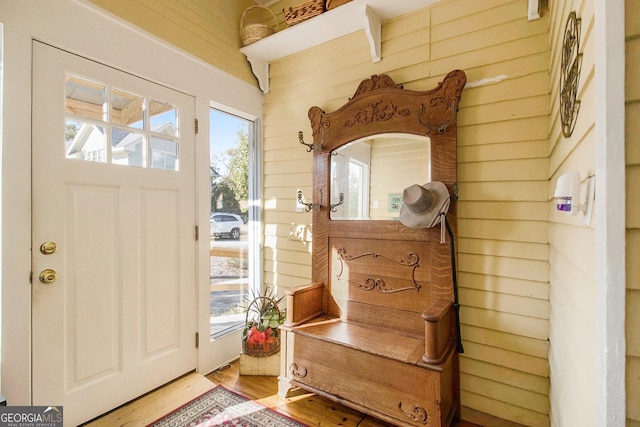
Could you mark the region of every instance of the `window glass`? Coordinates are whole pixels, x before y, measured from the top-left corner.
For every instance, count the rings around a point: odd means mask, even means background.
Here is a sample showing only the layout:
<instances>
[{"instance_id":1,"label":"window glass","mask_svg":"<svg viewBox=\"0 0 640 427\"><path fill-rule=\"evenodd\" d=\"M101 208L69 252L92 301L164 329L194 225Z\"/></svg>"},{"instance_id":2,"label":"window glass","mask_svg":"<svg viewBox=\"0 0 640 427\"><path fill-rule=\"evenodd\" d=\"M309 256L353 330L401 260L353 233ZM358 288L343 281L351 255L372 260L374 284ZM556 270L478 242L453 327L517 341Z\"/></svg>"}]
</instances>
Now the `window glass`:
<instances>
[{"instance_id":1,"label":"window glass","mask_svg":"<svg viewBox=\"0 0 640 427\"><path fill-rule=\"evenodd\" d=\"M146 155L147 151L145 134L141 132L135 132L131 130L116 128L112 128L111 140L112 144L112 164L142 167L146 166Z\"/></svg>"},{"instance_id":2,"label":"window glass","mask_svg":"<svg viewBox=\"0 0 640 427\"><path fill-rule=\"evenodd\" d=\"M65 113L89 119L93 119L101 121L105 121L106 91L106 85L69 74L67 74L65 81Z\"/></svg>"},{"instance_id":3,"label":"window glass","mask_svg":"<svg viewBox=\"0 0 640 427\"><path fill-rule=\"evenodd\" d=\"M144 129L144 97L126 92L118 89L113 89L111 92L111 122L115 124L131 127L138 129Z\"/></svg>"},{"instance_id":4,"label":"window glass","mask_svg":"<svg viewBox=\"0 0 640 427\"><path fill-rule=\"evenodd\" d=\"M173 136L178 136L178 120L177 109L167 104L156 101L150 101L150 121L151 131Z\"/></svg>"},{"instance_id":5,"label":"window glass","mask_svg":"<svg viewBox=\"0 0 640 427\"><path fill-rule=\"evenodd\" d=\"M165 139L151 136L151 167L157 169L171 170L174 171L178 170L178 164L177 160L178 156L178 146L176 142L177 141Z\"/></svg>"},{"instance_id":6,"label":"window glass","mask_svg":"<svg viewBox=\"0 0 640 427\"><path fill-rule=\"evenodd\" d=\"M104 127L90 123L73 120L65 120L65 154L67 158L77 159L103 163L107 161L106 152L106 135Z\"/></svg>"},{"instance_id":7,"label":"window glass","mask_svg":"<svg viewBox=\"0 0 640 427\"><path fill-rule=\"evenodd\" d=\"M249 225L256 219L252 217L249 196L254 189L250 188L249 175L250 147L253 143L253 123L244 119L211 108L210 117L211 129L210 152L210 182L211 186L210 235L210 322L212 339L242 328L245 320L249 296L256 285L255 275L250 247L255 244Z\"/></svg>"}]
</instances>

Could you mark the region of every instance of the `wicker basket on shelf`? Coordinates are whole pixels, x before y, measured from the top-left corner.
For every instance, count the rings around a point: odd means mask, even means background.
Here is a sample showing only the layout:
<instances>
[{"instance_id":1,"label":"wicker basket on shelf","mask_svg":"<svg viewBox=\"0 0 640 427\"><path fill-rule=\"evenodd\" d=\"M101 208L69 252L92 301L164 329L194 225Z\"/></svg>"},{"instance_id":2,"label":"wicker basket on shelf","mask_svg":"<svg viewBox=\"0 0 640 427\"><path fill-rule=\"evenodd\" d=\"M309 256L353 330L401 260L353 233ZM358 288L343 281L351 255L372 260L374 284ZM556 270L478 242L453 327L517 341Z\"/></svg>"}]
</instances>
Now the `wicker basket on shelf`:
<instances>
[{"instance_id":1,"label":"wicker basket on shelf","mask_svg":"<svg viewBox=\"0 0 640 427\"><path fill-rule=\"evenodd\" d=\"M254 357L266 357L276 354L280 349L280 336L278 327L284 320L284 316L278 306L277 301L269 297L263 296L257 296L249 305L247 309L245 324L245 328L242 335L242 346L244 354Z\"/></svg>"},{"instance_id":2,"label":"wicker basket on shelf","mask_svg":"<svg viewBox=\"0 0 640 427\"><path fill-rule=\"evenodd\" d=\"M259 40L275 33L275 28L277 21L275 14L267 7L259 5L255 5L247 8L242 15L240 22L240 28L242 43L244 47ZM259 10L263 10L268 12L272 16L268 19L273 19L274 24L270 26L262 22L246 22L250 12L255 12Z\"/></svg>"},{"instance_id":3,"label":"wicker basket on shelf","mask_svg":"<svg viewBox=\"0 0 640 427\"><path fill-rule=\"evenodd\" d=\"M325 0L310 0L296 6L290 7L287 9L283 9L283 11L287 25L292 26L325 12Z\"/></svg>"}]
</instances>

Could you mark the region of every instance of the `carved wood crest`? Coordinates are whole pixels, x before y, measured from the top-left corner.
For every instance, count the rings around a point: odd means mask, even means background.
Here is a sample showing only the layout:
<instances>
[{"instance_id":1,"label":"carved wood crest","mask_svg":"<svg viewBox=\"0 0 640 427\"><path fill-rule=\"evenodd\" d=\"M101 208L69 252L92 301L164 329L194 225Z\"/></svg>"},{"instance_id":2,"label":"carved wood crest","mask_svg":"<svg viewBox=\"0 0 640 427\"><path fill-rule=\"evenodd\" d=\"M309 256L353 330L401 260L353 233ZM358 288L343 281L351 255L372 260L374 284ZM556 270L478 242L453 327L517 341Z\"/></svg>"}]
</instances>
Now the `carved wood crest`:
<instances>
[{"instance_id":1,"label":"carved wood crest","mask_svg":"<svg viewBox=\"0 0 640 427\"><path fill-rule=\"evenodd\" d=\"M327 114L318 107L311 107L308 113L314 137L325 139L325 132L331 134L331 140L341 140L340 134L349 128L353 129L352 133L362 132L356 128L365 127L370 128L376 132L392 131L398 128L397 118L405 118L407 122L421 130L422 135L442 134L447 133L456 120L459 102L463 88L466 83L466 74L460 70L453 70L433 90L424 92L405 90L402 85L397 84L386 74L374 75L361 82L353 96L346 105L333 113ZM392 125L385 127L386 121L395 121Z\"/></svg>"}]
</instances>

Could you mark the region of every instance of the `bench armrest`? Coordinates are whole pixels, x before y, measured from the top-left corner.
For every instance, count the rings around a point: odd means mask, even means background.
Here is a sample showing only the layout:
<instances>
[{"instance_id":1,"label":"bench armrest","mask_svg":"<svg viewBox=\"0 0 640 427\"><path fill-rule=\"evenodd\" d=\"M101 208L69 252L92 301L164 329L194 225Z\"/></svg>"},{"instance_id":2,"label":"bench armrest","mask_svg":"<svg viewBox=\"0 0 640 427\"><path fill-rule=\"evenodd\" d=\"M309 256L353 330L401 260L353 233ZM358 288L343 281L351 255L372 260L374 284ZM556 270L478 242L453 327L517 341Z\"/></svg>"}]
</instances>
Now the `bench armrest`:
<instances>
[{"instance_id":1,"label":"bench armrest","mask_svg":"<svg viewBox=\"0 0 640 427\"><path fill-rule=\"evenodd\" d=\"M425 321L425 352L422 358L424 362L432 364L439 364L445 357L448 350L451 346L455 335L454 320L455 316L453 302L445 299L438 299L422 316Z\"/></svg>"},{"instance_id":2,"label":"bench armrest","mask_svg":"<svg viewBox=\"0 0 640 427\"><path fill-rule=\"evenodd\" d=\"M296 288L291 288L286 290L287 300L287 307L286 320L284 324L285 327L293 327L305 322L318 316L323 313L322 306L324 284L319 282L305 286Z\"/></svg>"}]
</instances>

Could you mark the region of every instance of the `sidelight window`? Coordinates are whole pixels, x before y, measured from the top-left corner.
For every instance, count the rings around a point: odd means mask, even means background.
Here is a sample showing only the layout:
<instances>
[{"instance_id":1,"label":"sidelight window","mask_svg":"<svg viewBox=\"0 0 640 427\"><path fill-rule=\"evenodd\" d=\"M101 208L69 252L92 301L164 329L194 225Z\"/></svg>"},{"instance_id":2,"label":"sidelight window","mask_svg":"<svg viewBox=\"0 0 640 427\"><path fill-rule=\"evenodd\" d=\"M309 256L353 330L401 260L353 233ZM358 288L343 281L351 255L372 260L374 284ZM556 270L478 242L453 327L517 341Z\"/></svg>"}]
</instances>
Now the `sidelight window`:
<instances>
[{"instance_id":1,"label":"sidelight window","mask_svg":"<svg viewBox=\"0 0 640 427\"><path fill-rule=\"evenodd\" d=\"M254 122L211 108L210 113L211 136L210 143L210 231L210 314L211 340L239 329L244 325L247 302L259 282L255 256L259 236L254 231L259 223L257 200L257 186L253 184L258 167L249 167L256 163Z\"/></svg>"}]
</instances>

